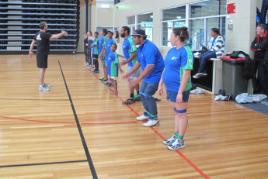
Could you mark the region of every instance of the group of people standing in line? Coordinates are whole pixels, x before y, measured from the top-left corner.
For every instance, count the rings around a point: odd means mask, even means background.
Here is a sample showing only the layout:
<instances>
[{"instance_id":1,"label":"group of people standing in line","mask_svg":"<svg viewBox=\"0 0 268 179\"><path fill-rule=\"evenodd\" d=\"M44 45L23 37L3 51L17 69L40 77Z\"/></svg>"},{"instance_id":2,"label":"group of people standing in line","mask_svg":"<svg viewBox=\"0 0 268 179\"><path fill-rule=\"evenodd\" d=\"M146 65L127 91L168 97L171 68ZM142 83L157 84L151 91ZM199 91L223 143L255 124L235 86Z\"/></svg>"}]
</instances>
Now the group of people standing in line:
<instances>
[{"instance_id":1,"label":"group of people standing in line","mask_svg":"<svg viewBox=\"0 0 268 179\"><path fill-rule=\"evenodd\" d=\"M140 121L146 121L143 125L147 127L155 126L159 124L156 99L152 96L157 92L161 95L163 94L163 84L166 88L167 98L175 114L175 127L174 134L169 138L163 142L171 151L185 147L184 138L188 124L187 115L187 105L192 86L191 81L191 71L193 68L193 55L191 49L185 42L190 38L187 27L174 28L171 34L170 41L173 47L167 53L165 60L156 45L152 41L148 40L144 30L137 29L130 36L130 28L126 26L121 27L120 35L124 40L122 44L123 60L119 60L118 54L116 53L118 36L116 41L113 37L113 32L103 29L100 35L96 31L93 38L91 32L87 33L85 40L86 58L86 65L94 67L94 73L99 73L99 62L100 60L103 68L103 77L99 79L109 86L113 87L115 94L118 94L117 85L118 71L121 71L123 79L128 79L130 96L123 104L131 104L140 99L144 109L143 115L136 117ZM68 33L64 31L58 34L51 34L47 32L48 26L46 22L40 22L40 30L35 36L31 44L28 55L32 56L35 43L37 43L37 66L40 70L40 79L39 92L45 92L49 91L49 87L45 82L45 75L49 50L49 44L50 40L56 39L68 36ZM266 78L261 72L265 71L267 64L267 32L264 25L258 25L257 30L257 35L251 46L255 53L256 69L260 80L262 77ZM209 58L216 57L223 54L224 50L224 43L218 29L213 28L211 32L211 39L208 51L201 55L199 73L194 76L198 78L204 74L204 63ZM124 72L120 67L127 64L127 72ZM265 90L265 85L259 85Z\"/></svg>"},{"instance_id":2,"label":"group of people standing in line","mask_svg":"<svg viewBox=\"0 0 268 179\"><path fill-rule=\"evenodd\" d=\"M90 32L85 39L86 57L86 66L90 65L94 67L94 72L99 74L99 60L103 68L103 77L99 79L109 86L112 86L116 95L118 94L117 85L118 72L121 72L123 78L128 80L129 84L129 98L123 104L131 104L140 99L144 109L144 113L136 118L138 121L146 121L143 125L150 128L159 124L156 99L152 96L157 92L161 96L163 93L163 85L166 89L167 98L175 114L175 127L174 134L162 142L171 150L176 150L185 147L184 138L188 124L187 113L187 105L192 86L191 81L191 71L193 68L193 54L190 47L185 43L189 38L189 33L187 27L175 28L173 29L170 37L170 41L173 47L168 52L164 59L158 48L154 43L147 39L147 36L144 30L138 29L131 34L129 27L123 26L120 32L120 36L124 39L122 45L123 58L119 59L117 52L116 54L118 35L115 41L113 37L113 32L103 28L101 34L95 32L93 38ZM47 67L47 61L49 49L49 41L68 36L68 33L64 31L58 34L51 34L47 32L48 27L46 22L40 22L40 30L35 36L29 50L29 55L32 56L35 43L37 43L37 66L40 70L40 79L39 92L46 92L50 89L44 80ZM268 41L265 26L258 24L257 31L257 37L252 43L251 47L255 52L255 57L258 71L266 71L259 67L267 66L267 59L268 54L267 45ZM222 55L224 48L223 38L220 35L218 29L213 28L211 33L212 37L210 45L209 51L201 57L200 69L199 73L203 72L203 66L205 61L209 58ZM124 65L128 65L126 73L120 68Z\"/></svg>"},{"instance_id":3,"label":"group of people standing in line","mask_svg":"<svg viewBox=\"0 0 268 179\"><path fill-rule=\"evenodd\" d=\"M135 30L131 35L130 32L130 28L126 26L123 26L120 31L120 35L123 39L122 46L123 57L120 61L116 52L117 46L117 42L113 38L113 32L103 29L100 36L96 31L94 34L94 38L87 37L85 40L85 47L91 47L92 60L93 64L86 61L86 65L94 65L94 72L99 74L99 67L98 62L102 62L103 72L103 77L99 79L107 85L113 87L115 94L118 94L116 80L118 77L118 70L122 73L122 78L128 80L129 86L129 98L123 103L128 105L140 100L141 100L144 109L144 113L136 118L139 121L145 121L144 126L151 127L159 125L157 106L156 100L153 96L157 91L161 96L163 93L163 86L166 86L167 99L170 103L175 115L175 130L173 135L163 142L171 151L185 147L184 138L188 124L187 115L187 104L189 99L190 91L192 87L191 82L191 71L193 67L193 55L190 47L185 43L189 37L188 29L186 27L178 28L174 28L171 35L170 40L173 46L169 51L164 59L158 48L154 43L147 39L147 36L144 30L140 29ZM127 71L125 72L120 68L124 65L127 65ZM86 60L89 58L86 54Z\"/></svg>"}]
</instances>

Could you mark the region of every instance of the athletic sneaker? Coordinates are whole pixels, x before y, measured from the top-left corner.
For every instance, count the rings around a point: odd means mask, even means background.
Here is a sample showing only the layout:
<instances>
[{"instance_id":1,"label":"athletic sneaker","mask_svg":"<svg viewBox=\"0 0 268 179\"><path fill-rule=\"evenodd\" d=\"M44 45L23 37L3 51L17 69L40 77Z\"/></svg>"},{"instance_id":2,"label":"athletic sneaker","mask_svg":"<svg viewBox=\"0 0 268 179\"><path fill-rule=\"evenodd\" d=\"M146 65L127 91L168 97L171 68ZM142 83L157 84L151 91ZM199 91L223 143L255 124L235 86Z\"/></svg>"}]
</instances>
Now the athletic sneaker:
<instances>
[{"instance_id":1,"label":"athletic sneaker","mask_svg":"<svg viewBox=\"0 0 268 179\"><path fill-rule=\"evenodd\" d=\"M141 96L139 95L137 95L133 97L133 100L136 101L141 101Z\"/></svg>"},{"instance_id":2,"label":"athletic sneaker","mask_svg":"<svg viewBox=\"0 0 268 179\"><path fill-rule=\"evenodd\" d=\"M88 62L86 62L85 65L85 67L89 68L90 66Z\"/></svg>"},{"instance_id":3,"label":"athletic sneaker","mask_svg":"<svg viewBox=\"0 0 268 179\"><path fill-rule=\"evenodd\" d=\"M50 90L49 85L45 83L45 84L42 85L47 89Z\"/></svg>"},{"instance_id":4,"label":"athletic sneaker","mask_svg":"<svg viewBox=\"0 0 268 179\"><path fill-rule=\"evenodd\" d=\"M184 140L176 139L173 143L167 146L169 150L175 151L175 150L184 148L185 146Z\"/></svg>"},{"instance_id":5,"label":"athletic sneaker","mask_svg":"<svg viewBox=\"0 0 268 179\"><path fill-rule=\"evenodd\" d=\"M158 125L159 125L159 121L157 120L153 120L149 119L146 123L143 124L143 126L148 127L152 127Z\"/></svg>"},{"instance_id":6,"label":"athletic sneaker","mask_svg":"<svg viewBox=\"0 0 268 179\"><path fill-rule=\"evenodd\" d=\"M99 78L100 81L107 81L108 79L103 78Z\"/></svg>"},{"instance_id":7,"label":"athletic sneaker","mask_svg":"<svg viewBox=\"0 0 268 179\"><path fill-rule=\"evenodd\" d=\"M48 92L49 90L49 89L48 85L44 84L45 85L39 85L39 91L42 92Z\"/></svg>"},{"instance_id":8,"label":"athletic sneaker","mask_svg":"<svg viewBox=\"0 0 268 179\"><path fill-rule=\"evenodd\" d=\"M130 98L122 102L122 104L127 105L129 105L135 103L135 100L132 98Z\"/></svg>"},{"instance_id":9,"label":"athletic sneaker","mask_svg":"<svg viewBox=\"0 0 268 179\"><path fill-rule=\"evenodd\" d=\"M95 68L94 73L99 73L99 70L96 70Z\"/></svg>"},{"instance_id":10,"label":"athletic sneaker","mask_svg":"<svg viewBox=\"0 0 268 179\"><path fill-rule=\"evenodd\" d=\"M198 79L202 77L207 76L207 73L198 73L193 76L194 79Z\"/></svg>"},{"instance_id":11,"label":"athletic sneaker","mask_svg":"<svg viewBox=\"0 0 268 179\"><path fill-rule=\"evenodd\" d=\"M164 140L163 143L165 145L169 145L173 143L173 141L174 143L177 138L175 135L173 135L168 139Z\"/></svg>"},{"instance_id":12,"label":"athletic sneaker","mask_svg":"<svg viewBox=\"0 0 268 179\"><path fill-rule=\"evenodd\" d=\"M141 121L148 119L149 119L149 117L144 115L145 114L138 116L136 119L136 120Z\"/></svg>"}]
</instances>

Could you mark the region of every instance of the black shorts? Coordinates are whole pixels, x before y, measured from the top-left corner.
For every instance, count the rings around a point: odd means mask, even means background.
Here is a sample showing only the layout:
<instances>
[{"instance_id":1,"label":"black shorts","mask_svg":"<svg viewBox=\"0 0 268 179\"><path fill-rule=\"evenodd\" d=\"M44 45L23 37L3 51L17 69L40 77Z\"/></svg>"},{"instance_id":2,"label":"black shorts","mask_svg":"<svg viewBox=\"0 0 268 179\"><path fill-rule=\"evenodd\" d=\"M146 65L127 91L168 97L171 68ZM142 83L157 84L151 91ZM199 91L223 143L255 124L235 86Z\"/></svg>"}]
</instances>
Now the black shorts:
<instances>
[{"instance_id":1,"label":"black shorts","mask_svg":"<svg viewBox=\"0 0 268 179\"><path fill-rule=\"evenodd\" d=\"M47 66L48 54L37 54L36 58L37 56L37 67L40 68L47 68L48 64Z\"/></svg>"}]
</instances>

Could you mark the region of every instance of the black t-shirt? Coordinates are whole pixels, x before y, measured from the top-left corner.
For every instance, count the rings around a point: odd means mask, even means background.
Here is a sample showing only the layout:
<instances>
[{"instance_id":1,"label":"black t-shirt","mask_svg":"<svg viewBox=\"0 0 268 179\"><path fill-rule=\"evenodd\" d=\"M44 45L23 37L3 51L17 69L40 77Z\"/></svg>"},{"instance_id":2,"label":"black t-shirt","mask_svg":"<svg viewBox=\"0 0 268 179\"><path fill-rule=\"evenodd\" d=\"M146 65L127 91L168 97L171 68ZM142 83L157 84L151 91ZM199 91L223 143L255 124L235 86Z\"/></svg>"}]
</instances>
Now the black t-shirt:
<instances>
[{"instance_id":1,"label":"black t-shirt","mask_svg":"<svg viewBox=\"0 0 268 179\"><path fill-rule=\"evenodd\" d=\"M42 31L39 32L35 35L34 40L38 41L37 42L37 54L42 54L47 55L49 52L49 43L51 35L50 33L46 32L40 32Z\"/></svg>"}]
</instances>

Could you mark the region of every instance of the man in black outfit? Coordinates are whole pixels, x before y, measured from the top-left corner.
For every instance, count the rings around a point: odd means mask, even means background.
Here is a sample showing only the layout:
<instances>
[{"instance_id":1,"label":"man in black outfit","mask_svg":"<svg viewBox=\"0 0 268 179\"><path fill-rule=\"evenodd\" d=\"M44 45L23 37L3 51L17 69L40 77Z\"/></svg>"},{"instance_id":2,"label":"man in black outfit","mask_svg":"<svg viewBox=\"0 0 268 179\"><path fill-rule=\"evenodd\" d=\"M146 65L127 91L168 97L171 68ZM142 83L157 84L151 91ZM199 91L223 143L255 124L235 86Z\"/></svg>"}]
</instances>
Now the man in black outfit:
<instances>
[{"instance_id":1,"label":"man in black outfit","mask_svg":"<svg viewBox=\"0 0 268 179\"><path fill-rule=\"evenodd\" d=\"M68 36L68 33L65 31L60 32L62 33L55 34L51 34L47 32L48 26L46 22L41 22L40 25L40 31L35 35L33 39L29 50L29 55L31 59L33 54L33 49L36 42L37 44L37 52L36 56L37 62L37 66L40 70L40 80L39 91L41 92L45 92L49 91L49 89L48 85L44 83L45 74L47 67L47 62L49 50L49 44L50 40L57 39L62 38L60 37Z\"/></svg>"},{"instance_id":2,"label":"man in black outfit","mask_svg":"<svg viewBox=\"0 0 268 179\"><path fill-rule=\"evenodd\" d=\"M259 24L257 27L256 33L256 37L252 43L251 44L251 49L255 52L254 57L255 71L255 75L253 81L254 93L263 93L268 94L268 35L266 30L265 29L265 25L263 24Z\"/></svg>"}]
</instances>

